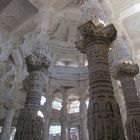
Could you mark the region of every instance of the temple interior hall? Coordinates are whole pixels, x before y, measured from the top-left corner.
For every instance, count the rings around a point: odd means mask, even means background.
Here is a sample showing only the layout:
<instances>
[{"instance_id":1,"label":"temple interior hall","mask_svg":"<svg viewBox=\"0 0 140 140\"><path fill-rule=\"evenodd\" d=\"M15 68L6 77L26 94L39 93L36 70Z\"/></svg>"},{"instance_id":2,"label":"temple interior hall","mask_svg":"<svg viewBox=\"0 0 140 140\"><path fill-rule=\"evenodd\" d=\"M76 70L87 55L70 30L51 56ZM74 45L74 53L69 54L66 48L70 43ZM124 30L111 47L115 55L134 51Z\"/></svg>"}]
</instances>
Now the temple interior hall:
<instances>
[{"instance_id":1,"label":"temple interior hall","mask_svg":"<svg viewBox=\"0 0 140 140\"><path fill-rule=\"evenodd\" d=\"M140 0L0 0L0 140L140 140L140 74L139 70L140 62Z\"/></svg>"}]
</instances>

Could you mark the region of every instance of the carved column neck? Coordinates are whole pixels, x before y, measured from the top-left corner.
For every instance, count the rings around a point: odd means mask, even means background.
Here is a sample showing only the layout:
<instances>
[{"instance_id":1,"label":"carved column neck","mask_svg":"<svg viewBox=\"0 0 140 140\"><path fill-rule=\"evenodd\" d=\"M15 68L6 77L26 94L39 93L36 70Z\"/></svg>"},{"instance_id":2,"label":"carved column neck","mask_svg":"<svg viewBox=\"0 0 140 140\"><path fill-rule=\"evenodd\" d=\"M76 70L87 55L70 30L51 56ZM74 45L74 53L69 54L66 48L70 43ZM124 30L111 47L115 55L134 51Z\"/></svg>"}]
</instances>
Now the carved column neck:
<instances>
[{"instance_id":1,"label":"carved column neck","mask_svg":"<svg viewBox=\"0 0 140 140\"><path fill-rule=\"evenodd\" d=\"M102 22L106 22L107 20L105 12L98 1L99 0L84 0L82 5L81 8L81 19L82 23L84 23L90 20L91 20L96 24L100 23L102 20Z\"/></svg>"}]
</instances>

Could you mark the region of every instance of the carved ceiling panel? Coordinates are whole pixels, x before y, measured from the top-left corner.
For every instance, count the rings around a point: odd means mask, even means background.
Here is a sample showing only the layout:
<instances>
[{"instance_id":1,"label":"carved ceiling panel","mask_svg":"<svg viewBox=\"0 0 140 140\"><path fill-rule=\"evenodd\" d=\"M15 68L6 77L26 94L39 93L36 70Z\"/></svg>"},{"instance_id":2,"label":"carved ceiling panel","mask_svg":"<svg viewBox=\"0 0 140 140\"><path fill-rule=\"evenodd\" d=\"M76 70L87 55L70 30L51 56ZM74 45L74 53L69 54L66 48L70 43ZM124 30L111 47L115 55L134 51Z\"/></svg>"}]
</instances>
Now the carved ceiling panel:
<instances>
[{"instance_id":1,"label":"carved ceiling panel","mask_svg":"<svg viewBox=\"0 0 140 140\"><path fill-rule=\"evenodd\" d=\"M37 12L37 9L27 0L11 0L13 1L9 3L9 4L3 11L0 15L0 26L5 29L9 31L12 31L13 30L18 26L25 21L35 13Z\"/></svg>"}]
</instances>

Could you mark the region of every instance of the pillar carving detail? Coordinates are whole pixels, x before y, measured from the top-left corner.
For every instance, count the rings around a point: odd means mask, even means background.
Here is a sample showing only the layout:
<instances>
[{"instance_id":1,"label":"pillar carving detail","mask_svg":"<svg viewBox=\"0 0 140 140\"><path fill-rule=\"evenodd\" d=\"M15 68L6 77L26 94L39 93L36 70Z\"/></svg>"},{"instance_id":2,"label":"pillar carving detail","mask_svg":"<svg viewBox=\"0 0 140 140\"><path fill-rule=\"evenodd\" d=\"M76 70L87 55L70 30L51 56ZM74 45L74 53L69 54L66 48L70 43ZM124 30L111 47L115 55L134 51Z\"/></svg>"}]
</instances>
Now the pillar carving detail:
<instances>
[{"instance_id":1,"label":"pillar carving detail","mask_svg":"<svg viewBox=\"0 0 140 140\"><path fill-rule=\"evenodd\" d=\"M6 102L4 106L6 110L5 118L4 122L4 126L3 126L0 138L0 140L9 140L10 138L11 130L12 126L12 122L14 117L16 106L14 100L8 100L10 101Z\"/></svg>"},{"instance_id":2,"label":"pillar carving detail","mask_svg":"<svg viewBox=\"0 0 140 140\"><path fill-rule=\"evenodd\" d=\"M29 74L24 81L23 84L27 92L27 95L24 108L22 109L18 119L16 137L15 135L15 140L32 140L36 139L38 140L42 140L43 122L43 118L38 115L38 111L42 110L41 109L41 105L40 104L43 87L44 81L45 81L48 70L48 68L50 64L50 59L48 55L48 49L46 39L43 33L37 33L37 36L35 41L34 42L33 47L32 54L27 57L26 59L27 69L29 73Z\"/></svg>"},{"instance_id":3,"label":"pillar carving detail","mask_svg":"<svg viewBox=\"0 0 140 140\"><path fill-rule=\"evenodd\" d=\"M89 22L87 21L91 20L95 23L97 24L101 22L105 22L107 21L106 14L102 7L98 1L99 0L83 0L81 8L81 21L84 23Z\"/></svg>"},{"instance_id":4,"label":"pillar carving detail","mask_svg":"<svg viewBox=\"0 0 140 140\"><path fill-rule=\"evenodd\" d=\"M109 69L108 55L110 47L110 43L116 39L117 33L115 27L111 24L107 26L101 25L102 24L96 25L95 25L90 21L83 25L78 28L78 29L83 37L83 40L76 42L76 46L78 50L79 50L87 55L88 62L89 76L89 89L90 97L88 109L88 122L89 140L100 140L98 139L111 140L115 139L118 140L124 140L124 134L121 119L120 111L117 103L115 98L113 94L114 94L113 90L110 76Z\"/></svg>"},{"instance_id":5,"label":"pillar carving detail","mask_svg":"<svg viewBox=\"0 0 140 140\"><path fill-rule=\"evenodd\" d=\"M131 140L140 139L140 104L139 99L137 95L137 91L134 78L139 72L139 68L137 64L133 64L127 63L123 62L125 63L121 63L115 66L114 67L114 75L113 75L115 79L120 80L122 88L125 101L127 114L126 120L126 124L127 136L129 140Z\"/></svg>"}]
</instances>

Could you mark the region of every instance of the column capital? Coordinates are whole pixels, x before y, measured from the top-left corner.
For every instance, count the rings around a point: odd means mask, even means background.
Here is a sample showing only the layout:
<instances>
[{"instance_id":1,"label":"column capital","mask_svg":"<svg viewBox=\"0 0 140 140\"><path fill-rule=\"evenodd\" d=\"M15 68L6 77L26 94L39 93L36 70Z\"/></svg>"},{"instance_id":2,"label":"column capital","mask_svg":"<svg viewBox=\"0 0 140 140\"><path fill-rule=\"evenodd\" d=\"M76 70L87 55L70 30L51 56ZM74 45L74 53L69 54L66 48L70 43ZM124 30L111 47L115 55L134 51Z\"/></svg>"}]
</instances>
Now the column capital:
<instances>
[{"instance_id":1,"label":"column capital","mask_svg":"<svg viewBox=\"0 0 140 140\"><path fill-rule=\"evenodd\" d=\"M114 69L112 73L114 74L112 74L115 79L118 79L122 77L135 77L139 72L139 68L138 64L133 64L122 62L124 63L117 64L119 65L114 66Z\"/></svg>"},{"instance_id":2,"label":"column capital","mask_svg":"<svg viewBox=\"0 0 140 140\"><path fill-rule=\"evenodd\" d=\"M34 70L47 70L51 62L51 61L48 51L47 40L44 34L42 33L37 33L37 36L35 40L33 45L33 49L32 54L27 57L26 57L25 61L26 59L27 68L28 72L30 72Z\"/></svg>"},{"instance_id":3,"label":"column capital","mask_svg":"<svg viewBox=\"0 0 140 140\"><path fill-rule=\"evenodd\" d=\"M79 27L78 28L78 29L82 36L83 36L84 40L81 40L75 43L76 44L76 48L82 52L83 53L87 52L86 51L85 48L89 43L94 41L96 44L96 40L102 40L108 44L116 39L117 35L117 31L113 24L108 24L110 25L105 26L102 24L95 25L92 21L90 21L84 24Z\"/></svg>"}]
</instances>

